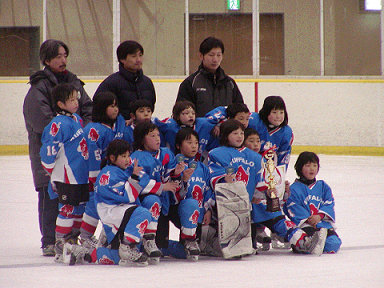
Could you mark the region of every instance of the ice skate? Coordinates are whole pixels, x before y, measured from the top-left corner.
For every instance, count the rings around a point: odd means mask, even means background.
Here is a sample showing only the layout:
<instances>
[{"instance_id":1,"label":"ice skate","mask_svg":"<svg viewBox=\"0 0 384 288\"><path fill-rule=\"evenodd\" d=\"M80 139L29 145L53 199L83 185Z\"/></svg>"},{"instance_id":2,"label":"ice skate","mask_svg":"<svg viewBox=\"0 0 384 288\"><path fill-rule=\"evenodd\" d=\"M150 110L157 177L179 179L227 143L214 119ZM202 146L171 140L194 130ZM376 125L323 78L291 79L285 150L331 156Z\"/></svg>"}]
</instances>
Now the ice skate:
<instances>
[{"instance_id":1,"label":"ice skate","mask_svg":"<svg viewBox=\"0 0 384 288\"><path fill-rule=\"evenodd\" d=\"M143 267L148 265L147 256L146 254L139 252L139 251L136 244L132 244L128 245L121 243L119 249L119 254L120 258L119 265L126 266L136 266Z\"/></svg>"},{"instance_id":2,"label":"ice skate","mask_svg":"<svg viewBox=\"0 0 384 288\"><path fill-rule=\"evenodd\" d=\"M143 246L145 254L148 256L148 262L151 264L155 264L159 263L160 259L160 258L162 255L161 251L158 248L155 242L155 235L153 234L143 235Z\"/></svg>"},{"instance_id":3,"label":"ice skate","mask_svg":"<svg viewBox=\"0 0 384 288\"><path fill-rule=\"evenodd\" d=\"M325 228L321 228L320 230L315 232L312 236L306 236L303 241L303 243L300 243L299 252L309 253L316 256L321 256L323 252L324 247L327 236L327 229Z\"/></svg>"},{"instance_id":4,"label":"ice skate","mask_svg":"<svg viewBox=\"0 0 384 288\"><path fill-rule=\"evenodd\" d=\"M92 238L81 238L80 242L82 246L86 249L88 254L91 254L93 250L97 248L98 240L95 236L90 237Z\"/></svg>"},{"instance_id":5,"label":"ice skate","mask_svg":"<svg viewBox=\"0 0 384 288\"><path fill-rule=\"evenodd\" d=\"M280 237L274 233L272 233L271 236L272 248L275 249L291 249L291 246L289 242L285 242L283 238Z\"/></svg>"},{"instance_id":6,"label":"ice skate","mask_svg":"<svg viewBox=\"0 0 384 288\"><path fill-rule=\"evenodd\" d=\"M63 263L63 251L65 242L64 238L57 238L55 244L54 248L55 256L54 261L57 263Z\"/></svg>"},{"instance_id":7,"label":"ice skate","mask_svg":"<svg viewBox=\"0 0 384 288\"><path fill-rule=\"evenodd\" d=\"M257 228L256 231L256 240L259 244L260 242L261 250L266 251L268 251L270 248L271 241L271 237L268 236L264 229L265 228Z\"/></svg>"},{"instance_id":8,"label":"ice skate","mask_svg":"<svg viewBox=\"0 0 384 288\"><path fill-rule=\"evenodd\" d=\"M198 245L196 241L194 240L186 240L184 244L185 252L188 260L194 261L194 262L198 261L200 253L200 250Z\"/></svg>"},{"instance_id":9,"label":"ice skate","mask_svg":"<svg viewBox=\"0 0 384 288\"><path fill-rule=\"evenodd\" d=\"M86 262L90 263L92 262L90 254L88 253L88 249L81 245L66 243L64 244L63 255L63 263L68 265L83 264Z\"/></svg>"}]
</instances>

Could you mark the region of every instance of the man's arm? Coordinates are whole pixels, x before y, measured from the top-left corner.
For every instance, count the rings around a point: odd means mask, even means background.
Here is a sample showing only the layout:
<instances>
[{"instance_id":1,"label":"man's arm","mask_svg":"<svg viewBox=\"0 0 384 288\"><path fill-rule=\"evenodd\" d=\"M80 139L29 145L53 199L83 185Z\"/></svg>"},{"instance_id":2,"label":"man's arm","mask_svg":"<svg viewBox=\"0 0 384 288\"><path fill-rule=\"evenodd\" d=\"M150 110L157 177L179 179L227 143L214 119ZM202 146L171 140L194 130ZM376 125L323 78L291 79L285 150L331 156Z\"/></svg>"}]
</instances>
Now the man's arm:
<instances>
[{"instance_id":1,"label":"man's arm","mask_svg":"<svg viewBox=\"0 0 384 288\"><path fill-rule=\"evenodd\" d=\"M192 87L192 83L187 78L180 84L178 93L177 97L176 102L181 101L189 101L195 104L196 106L196 95Z\"/></svg>"}]
</instances>

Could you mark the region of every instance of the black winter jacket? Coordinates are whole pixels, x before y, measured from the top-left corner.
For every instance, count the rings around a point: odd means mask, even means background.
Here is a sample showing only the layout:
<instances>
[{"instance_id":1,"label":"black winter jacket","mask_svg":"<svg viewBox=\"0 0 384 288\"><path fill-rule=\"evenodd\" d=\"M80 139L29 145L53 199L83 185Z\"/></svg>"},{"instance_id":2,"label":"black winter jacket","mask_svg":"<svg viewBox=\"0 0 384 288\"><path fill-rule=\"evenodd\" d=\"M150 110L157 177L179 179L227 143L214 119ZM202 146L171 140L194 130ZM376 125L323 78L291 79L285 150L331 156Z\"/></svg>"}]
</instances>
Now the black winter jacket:
<instances>
[{"instance_id":1,"label":"black winter jacket","mask_svg":"<svg viewBox=\"0 0 384 288\"><path fill-rule=\"evenodd\" d=\"M181 101L186 100L195 104L196 108L196 117L204 117L206 113L219 106L227 106L232 103L244 103L242 95L238 88L238 86L232 78L225 74L223 69L219 67L214 74L205 69L201 63L198 70L185 79L180 85L176 101Z\"/></svg>"},{"instance_id":2,"label":"black winter jacket","mask_svg":"<svg viewBox=\"0 0 384 288\"><path fill-rule=\"evenodd\" d=\"M120 62L119 67L119 71L107 77L99 86L96 91L94 95L95 95L101 92L106 92L106 91L114 93L117 97L119 102L118 104L121 115L126 119L130 119L129 111L129 107L130 103L138 99L145 99L155 105L156 100L156 96L154 86L150 78L144 75L142 69L136 73L128 72Z\"/></svg>"},{"instance_id":3,"label":"black winter jacket","mask_svg":"<svg viewBox=\"0 0 384 288\"><path fill-rule=\"evenodd\" d=\"M37 72L30 77L30 82L31 86L24 100L23 109L24 118L29 140L29 154L34 182L36 190L40 188L48 186L49 180L46 171L42 168L40 156L41 141L41 137L44 129L56 115L53 109L51 94L52 90L58 83L57 79L50 69L46 67L45 69ZM84 127L92 118L92 101L83 88L84 84L76 75L68 71L66 73L64 82L72 83L80 93L79 108L77 112L82 118L84 122Z\"/></svg>"}]
</instances>

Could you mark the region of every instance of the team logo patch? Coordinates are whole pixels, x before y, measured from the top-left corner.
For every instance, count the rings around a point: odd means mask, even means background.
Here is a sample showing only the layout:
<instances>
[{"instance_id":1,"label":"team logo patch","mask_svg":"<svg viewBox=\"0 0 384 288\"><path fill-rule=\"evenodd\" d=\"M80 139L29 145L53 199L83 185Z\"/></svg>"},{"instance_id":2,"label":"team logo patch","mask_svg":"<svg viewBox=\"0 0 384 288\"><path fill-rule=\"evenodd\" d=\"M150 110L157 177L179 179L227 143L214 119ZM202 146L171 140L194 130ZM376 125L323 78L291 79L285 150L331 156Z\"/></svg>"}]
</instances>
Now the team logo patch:
<instances>
[{"instance_id":1,"label":"team logo patch","mask_svg":"<svg viewBox=\"0 0 384 288\"><path fill-rule=\"evenodd\" d=\"M295 223L289 220L285 220L285 224L288 229L295 227Z\"/></svg>"},{"instance_id":2,"label":"team logo patch","mask_svg":"<svg viewBox=\"0 0 384 288\"><path fill-rule=\"evenodd\" d=\"M159 203L155 202L149 210L151 214L154 219L158 220L158 219L160 215L160 208Z\"/></svg>"},{"instance_id":3,"label":"team logo patch","mask_svg":"<svg viewBox=\"0 0 384 288\"><path fill-rule=\"evenodd\" d=\"M74 206L70 205L66 204L68 205L63 205L60 210L60 214L66 217L68 217L68 216L73 214L74 208Z\"/></svg>"},{"instance_id":4,"label":"team logo patch","mask_svg":"<svg viewBox=\"0 0 384 288\"><path fill-rule=\"evenodd\" d=\"M57 123L53 122L51 125L50 132L50 136L51 134L54 138L56 136L59 131L61 123L62 122Z\"/></svg>"},{"instance_id":5,"label":"team logo patch","mask_svg":"<svg viewBox=\"0 0 384 288\"><path fill-rule=\"evenodd\" d=\"M99 183L101 186L105 186L109 184L110 172L111 171L107 171L107 173L105 173L100 176Z\"/></svg>"},{"instance_id":6,"label":"team logo patch","mask_svg":"<svg viewBox=\"0 0 384 288\"><path fill-rule=\"evenodd\" d=\"M147 230L147 227L149 223L147 219L137 225L136 228L138 228L138 233L141 235L139 236L143 236L145 231Z\"/></svg>"},{"instance_id":7,"label":"team logo patch","mask_svg":"<svg viewBox=\"0 0 384 288\"><path fill-rule=\"evenodd\" d=\"M245 183L246 186L248 183L249 177L249 173L247 173L241 165L238 168L236 175L236 179L237 181L241 181Z\"/></svg>"},{"instance_id":8,"label":"team logo patch","mask_svg":"<svg viewBox=\"0 0 384 288\"><path fill-rule=\"evenodd\" d=\"M91 128L88 135L88 139L89 139L94 142L97 142L99 138L99 133L95 128Z\"/></svg>"},{"instance_id":9,"label":"team logo patch","mask_svg":"<svg viewBox=\"0 0 384 288\"><path fill-rule=\"evenodd\" d=\"M82 139L79 143L79 145L77 149L78 152L81 152L82 157L86 160L89 158L89 154L88 149L86 142L86 141L83 137Z\"/></svg>"},{"instance_id":10,"label":"team logo patch","mask_svg":"<svg viewBox=\"0 0 384 288\"><path fill-rule=\"evenodd\" d=\"M202 207L203 197L203 195L201 187L197 185L196 184L193 188L192 195L193 199L197 200L200 208Z\"/></svg>"},{"instance_id":11,"label":"team logo patch","mask_svg":"<svg viewBox=\"0 0 384 288\"><path fill-rule=\"evenodd\" d=\"M197 224L198 222L199 215L199 211L197 210L195 210L189 219L192 223L193 224Z\"/></svg>"}]
</instances>

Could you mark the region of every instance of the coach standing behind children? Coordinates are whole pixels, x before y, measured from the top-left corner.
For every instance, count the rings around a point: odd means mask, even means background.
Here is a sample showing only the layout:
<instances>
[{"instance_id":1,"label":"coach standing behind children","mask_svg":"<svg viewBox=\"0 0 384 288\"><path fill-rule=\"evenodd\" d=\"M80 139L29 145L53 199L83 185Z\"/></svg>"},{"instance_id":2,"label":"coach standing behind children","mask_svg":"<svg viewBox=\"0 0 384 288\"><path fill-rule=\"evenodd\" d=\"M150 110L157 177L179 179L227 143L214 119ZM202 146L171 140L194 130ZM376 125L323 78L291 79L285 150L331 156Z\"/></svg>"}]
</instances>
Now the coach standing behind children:
<instances>
[{"instance_id":1,"label":"coach standing behind children","mask_svg":"<svg viewBox=\"0 0 384 288\"><path fill-rule=\"evenodd\" d=\"M84 84L77 76L66 69L67 59L69 54L69 50L66 44L58 40L50 39L41 44L40 51L40 60L45 69L37 72L30 77L30 82L31 86L24 100L23 111L29 142L29 154L34 182L35 188L39 195L39 202L38 206L39 216L39 225L42 237L42 247L44 256L54 256L54 251L56 220L58 212L58 204L57 199L51 200L47 191L48 189L49 177L42 166L40 157L41 137L44 129L56 115L56 113L53 108L51 96L52 89L59 83L71 83L79 92L79 107L76 113L80 115L84 121L84 125L91 121L92 109L92 101L83 88Z\"/></svg>"},{"instance_id":2,"label":"coach standing behind children","mask_svg":"<svg viewBox=\"0 0 384 288\"><path fill-rule=\"evenodd\" d=\"M229 104L238 102L243 103L243 97L237 85L233 79L224 73L224 71L220 66L224 52L224 45L222 41L213 37L208 37L200 44L199 53L199 58L202 61L197 71L188 77L181 83L176 101L181 101L186 100L192 102L196 108L196 117L204 117L206 113L219 106L228 106Z\"/></svg>"},{"instance_id":3,"label":"coach standing behind children","mask_svg":"<svg viewBox=\"0 0 384 288\"><path fill-rule=\"evenodd\" d=\"M123 41L118 47L116 52L119 65L119 71L107 77L99 86L94 95L96 95L101 92L111 92L117 96L119 104L120 113L126 120L130 119L130 115L129 111L130 103L138 99L145 99L149 101L155 106L156 96L154 86L150 78L144 75L142 68L144 50L140 44L134 41Z\"/></svg>"}]
</instances>

